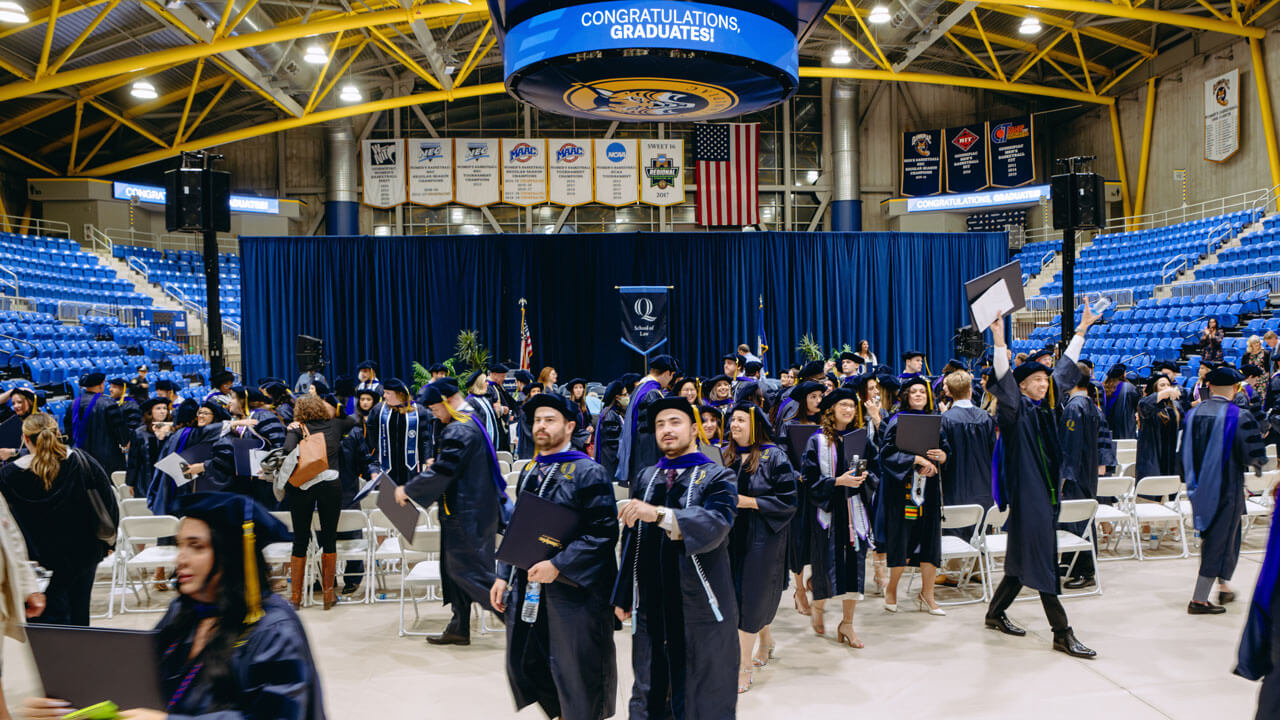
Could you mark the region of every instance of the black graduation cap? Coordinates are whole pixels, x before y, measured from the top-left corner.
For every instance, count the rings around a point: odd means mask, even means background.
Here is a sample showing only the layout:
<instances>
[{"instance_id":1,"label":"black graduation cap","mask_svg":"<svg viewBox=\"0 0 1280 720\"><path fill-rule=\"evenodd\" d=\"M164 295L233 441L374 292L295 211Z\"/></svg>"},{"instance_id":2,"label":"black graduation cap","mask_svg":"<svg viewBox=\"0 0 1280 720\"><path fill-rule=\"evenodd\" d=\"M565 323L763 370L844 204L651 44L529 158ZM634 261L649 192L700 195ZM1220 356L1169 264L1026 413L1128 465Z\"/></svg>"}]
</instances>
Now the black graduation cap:
<instances>
[{"instance_id":1,"label":"black graduation cap","mask_svg":"<svg viewBox=\"0 0 1280 720\"><path fill-rule=\"evenodd\" d=\"M659 414L666 410L677 410L687 415L691 422L697 423L697 417L694 407L683 396L668 396L659 399L650 404L647 422L648 431L652 434L655 429L656 419Z\"/></svg>"},{"instance_id":2,"label":"black graduation cap","mask_svg":"<svg viewBox=\"0 0 1280 720\"><path fill-rule=\"evenodd\" d=\"M674 372L679 373L680 369L679 363L670 355L665 354L658 355L648 360L648 367L651 371L664 372Z\"/></svg>"},{"instance_id":3,"label":"black graduation cap","mask_svg":"<svg viewBox=\"0 0 1280 720\"><path fill-rule=\"evenodd\" d=\"M261 388L273 383L278 383L282 384L284 383L283 379L272 376L267 376L258 379L257 385Z\"/></svg>"},{"instance_id":4,"label":"black graduation cap","mask_svg":"<svg viewBox=\"0 0 1280 720\"><path fill-rule=\"evenodd\" d=\"M1244 378L1257 377L1265 375L1265 371L1256 365L1252 364L1246 364L1241 368Z\"/></svg>"},{"instance_id":5,"label":"black graduation cap","mask_svg":"<svg viewBox=\"0 0 1280 720\"><path fill-rule=\"evenodd\" d=\"M160 397L154 397L156 398L151 398L141 403L139 408L141 413L144 417L148 415L155 406L163 404L166 405L170 405L169 399Z\"/></svg>"},{"instance_id":6,"label":"black graduation cap","mask_svg":"<svg viewBox=\"0 0 1280 720\"><path fill-rule=\"evenodd\" d=\"M545 390L544 386L538 382L530 382L525 389L527 394L532 394L533 390L537 390L541 392Z\"/></svg>"},{"instance_id":7,"label":"black graduation cap","mask_svg":"<svg viewBox=\"0 0 1280 720\"><path fill-rule=\"evenodd\" d=\"M428 371L430 373L448 373L448 368L444 364L437 362L438 363L433 363L429 366Z\"/></svg>"},{"instance_id":8,"label":"black graduation cap","mask_svg":"<svg viewBox=\"0 0 1280 720\"><path fill-rule=\"evenodd\" d=\"M330 393L332 391L325 382L317 380L312 383L312 390L318 395L322 396Z\"/></svg>"},{"instance_id":9,"label":"black graduation cap","mask_svg":"<svg viewBox=\"0 0 1280 720\"><path fill-rule=\"evenodd\" d=\"M908 350L902 353L902 359L904 362L913 358L918 357L924 358L924 353L916 350Z\"/></svg>"},{"instance_id":10,"label":"black graduation cap","mask_svg":"<svg viewBox=\"0 0 1280 720\"><path fill-rule=\"evenodd\" d=\"M772 443L773 439L768 418L760 407L754 403L746 402L739 402L732 408L732 412L746 412L750 420L750 444Z\"/></svg>"},{"instance_id":11,"label":"black graduation cap","mask_svg":"<svg viewBox=\"0 0 1280 720\"><path fill-rule=\"evenodd\" d=\"M735 403L741 403L747 401L759 391L759 384L754 381L747 381L739 384L734 395L734 399Z\"/></svg>"},{"instance_id":12,"label":"black graduation cap","mask_svg":"<svg viewBox=\"0 0 1280 720\"><path fill-rule=\"evenodd\" d=\"M966 368L964 361L956 358L950 358L944 367L944 371L952 371Z\"/></svg>"},{"instance_id":13,"label":"black graduation cap","mask_svg":"<svg viewBox=\"0 0 1280 720\"><path fill-rule=\"evenodd\" d=\"M896 392L901 385L901 381L894 375L890 373L886 373L882 374L877 374L876 379L880 386L892 393Z\"/></svg>"},{"instance_id":14,"label":"black graduation cap","mask_svg":"<svg viewBox=\"0 0 1280 720\"><path fill-rule=\"evenodd\" d=\"M806 363L802 366L799 372L799 377L806 379L823 376L824 363L819 360L814 360Z\"/></svg>"},{"instance_id":15,"label":"black graduation cap","mask_svg":"<svg viewBox=\"0 0 1280 720\"><path fill-rule=\"evenodd\" d=\"M289 389L282 383L275 382L265 385L261 390L271 398L273 402L278 403L282 402L290 396Z\"/></svg>"},{"instance_id":16,"label":"black graduation cap","mask_svg":"<svg viewBox=\"0 0 1280 720\"><path fill-rule=\"evenodd\" d=\"M24 396L34 405L37 397L36 391L31 388L24 386L17 386L12 389L12 393Z\"/></svg>"},{"instance_id":17,"label":"black graduation cap","mask_svg":"<svg viewBox=\"0 0 1280 720\"><path fill-rule=\"evenodd\" d=\"M95 387L104 383L105 381L105 374L101 372L91 372L80 377L78 383L80 387L85 388Z\"/></svg>"},{"instance_id":18,"label":"black graduation cap","mask_svg":"<svg viewBox=\"0 0 1280 720\"><path fill-rule=\"evenodd\" d=\"M154 389L158 391L177 392L177 386L170 379L159 379L154 384Z\"/></svg>"},{"instance_id":19,"label":"black graduation cap","mask_svg":"<svg viewBox=\"0 0 1280 720\"><path fill-rule=\"evenodd\" d=\"M464 386L470 389L471 387L481 375L485 374L485 369L477 369L468 375L465 380Z\"/></svg>"},{"instance_id":20,"label":"black graduation cap","mask_svg":"<svg viewBox=\"0 0 1280 720\"><path fill-rule=\"evenodd\" d=\"M456 379L449 377L444 377L432 383L444 398L448 398L458 394L460 390Z\"/></svg>"},{"instance_id":21,"label":"black graduation cap","mask_svg":"<svg viewBox=\"0 0 1280 720\"><path fill-rule=\"evenodd\" d=\"M373 397L377 401L382 399L382 392L375 388L371 387L359 388L354 394L357 397L367 395Z\"/></svg>"},{"instance_id":22,"label":"black graduation cap","mask_svg":"<svg viewBox=\"0 0 1280 720\"><path fill-rule=\"evenodd\" d=\"M246 391L246 398L249 403L253 403L270 404L270 398L262 391L256 388L248 388Z\"/></svg>"},{"instance_id":23,"label":"black graduation cap","mask_svg":"<svg viewBox=\"0 0 1280 720\"><path fill-rule=\"evenodd\" d=\"M578 377L572 379L565 385L566 389L572 390L573 386L578 385L586 386L587 382L585 379Z\"/></svg>"},{"instance_id":24,"label":"black graduation cap","mask_svg":"<svg viewBox=\"0 0 1280 720\"><path fill-rule=\"evenodd\" d=\"M214 422L224 422L230 420L231 416L226 407L219 403L210 400L202 403L201 407L209 409L213 414L214 418Z\"/></svg>"},{"instance_id":25,"label":"black graduation cap","mask_svg":"<svg viewBox=\"0 0 1280 720\"><path fill-rule=\"evenodd\" d=\"M641 375L634 373L626 373L619 377L618 379L623 385L627 387L629 392L634 388L635 384L641 380Z\"/></svg>"},{"instance_id":26,"label":"black graduation cap","mask_svg":"<svg viewBox=\"0 0 1280 720\"><path fill-rule=\"evenodd\" d=\"M234 382L236 376L230 371L226 370L222 370L213 374L210 383L212 387L216 388L228 382Z\"/></svg>"},{"instance_id":27,"label":"black graduation cap","mask_svg":"<svg viewBox=\"0 0 1280 720\"><path fill-rule=\"evenodd\" d=\"M837 403L843 400L849 400L857 402L859 397L852 391L847 388L837 388L823 397L819 407L820 412L824 412L832 407Z\"/></svg>"},{"instance_id":28,"label":"black graduation cap","mask_svg":"<svg viewBox=\"0 0 1280 720\"><path fill-rule=\"evenodd\" d=\"M365 360L358 365L357 370L372 370L376 376L378 372L378 367L377 363L371 360Z\"/></svg>"},{"instance_id":29,"label":"black graduation cap","mask_svg":"<svg viewBox=\"0 0 1280 720\"><path fill-rule=\"evenodd\" d=\"M1042 357L1052 357L1054 349L1045 347L1034 351L1027 356L1027 361L1036 361Z\"/></svg>"},{"instance_id":30,"label":"black graduation cap","mask_svg":"<svg viewBox=\"0 0 1280 720\"><path fill-rule=\"evenodd\" d=\"M114 386L124 387L127 383L126 379L119 377L110 378L109 385Z\"/></svg>"},{"instance_id":31,"label":"black graduation cap","mask_svg":"<svg viewBox=\"0 0 1280 720\"><path fill-rule=\"evenodd\" d=\"M490 367L490 372L493 373L502 374L510 372L510 368L506 365L501 363L496 363Z\"/></svg>"},{"instance_id":32,"label":"black graduation cap","mask_svg":"<svg viewBox=\"0 0 1280 720\"><path fill-rule=\"evenodd\" d=\"M527 400L523 407L527 419L532 422L534 412L539 408L547 407L561 414L567 421L576 422L578 418L577 410L567 398L555 393L541 393Z\"/></svg>"},{"instance_id":33,"label":"black graduation cap","mask_svg":"<svg viewBox=\"0 0 1280 720\"><path fill-rule=\"evenodd\" d=\"M1155 372L1169 371L1176 373L1178 372L1178 366L1174 363L1167 361L1159 361L1153 364L1152 369Z\"/></svg>"},{"instance_id":34,"label":"black graduation cap","mask_svg":"<svg viewBox=\"0 0 1280 720\"><path fill-rule=\"evenodd\" d=\"M528 370L516 370L513 375L515 380L520 383L529 384L534 382L534 377Z\"/></svg>"},{"instance_id":35,"label":"black graduation cap","mask_svg":"<svg viewBox=\"0 0 1280 720\"><path fill-rule=\"evenodd\" d=\"M625 383L620 379L612 381L606 388L603 398L603 408L607 409L612 406L616 399L626 387Z\"/></svg>"},{"instance_id":36,"label":"black graduation cap","mask_svg":"<svg viewBox=\"0 0 1280 720\"><path fill-rule=\"evenodd\" d=\"M902 381L899 387L899 392L904 393L912 387L916 385L922 385L929 389L930 383L928 379L919 375L915 375Z\"/></svg>"},{"instance_id":37,"label":"black graduation cap","mask_svg":"<svg viewBox=\"0 0 1280 720\"><path fill-rule=\"evenodd\" d=\"M401 380L397 378L391 378L383 382L383 386L384 392L395 391L408 395L409 394L409 390L406 384Z\"/></svg>"},{"instance_id":38,"label":"black graduation cap","mask_svg":"<svg viewBox=\"0 0 1280 720\"><path fill-rule=\"evenodd\" d=\"M861 364L865 361L857 353L850 351L844 351L839 356L839 360L842 362L846 360L854 361L856 363Z\"/></svg>"},{"instance_id":39,"label":"black graduation cap","mask_svg":"<svg viewBox=\"0 0 1280 720\"><path fill-rule=\"evenodd\" d=\"M199 519L218 529L218 535L228 540L239 537L238 550L230 547L220 548L220 552L233 557L238 553L242 557L247 610L244 620L245 624L254 624L264 616L261 608L262 596L270 590L261 588L257 561L263 548L270 544L291 541L293 536L284 525L253 499L243 495L230 493L193 493L179 496L176 501L176 515ZM222 568L232 563L224 562Z\"/></svg>"},{"instance_id":40,"label":"black graduation cap","mask_svg":"<svg viewBox=\"0 0 1280 720\"><path fill-rule=\"evenodd\" d=\"M745 373L752 374L759 371L763 368L763 364L757 360L749 360L744 365Z\"/></svg>"},{"instance_id":41,"label":"black graduation cap","mask_svg":"<svg viewBox=\"0 0 1280 720\"><path fill-rule=\"evenodd\" d=\"M1123 379L1127 370L1127 366L1122 363L1115 363L1108 371L1106 377L1107 380Z\"/></svg>"},{"instance_id":42,"label":"black graduation cap","mask_svg":"<svg viewBox=\"0 0 1280 720\"><path fill-rule=\"evenodd\" d=\"M1095 367L1094 361L1086 357L1082 357L1078 362L1085 365L1091 369Z\"/></svg>"},{"instance_id":43,"label":"black graduation cap","mask_svg":"<svg viewBox=\"0 0 1280 720\"><path fill-rule=\"evenodd\" d=\"M713 416L719 423L723 418L723 413L719 408L703 404L699 404L695 408L701 416Z\"/></svg>"},{"instance_id":44,"label":"black graduation cap","mask_svg":"<svg viewBox=\"0 0 1280 720\"><path fill-rule=\"evenodd\" d=\"M716 384L721 382L730 383L732 382L727 375L719 374L704 381L703 386L704 390L708 395L713 390Z\"/></svg>"},{"instance_id":45,"label":"black graduation cap","mask_svg":"<svg viewBox=\"0 0 1280 720\"><path fill-rule=\"evenodd\" d=\"M698 383L696 378L690 377L685 377L679 379L672 384L669 393L673 395L679 395L681 391L686 384L692 384L695 388L695 394L698 390Z\"/></svg>"},{"instance_id":46,"label":"black graduation cap","mask_svg":"<svg viewBox=\"0 0 1280 720\"><path fill-rule=\"evenodd\" d=\"M1031 375L1040 372L1051 374L1051 368L1033 360L1029 360L1017 367L1014 371L1014 375L1017 382L1020 383Z\"/></svg>"},{"instance_id":47,"label":"black graduation cap","mask_svg":"<svg viewBox=\"0 0 1280 720\"><path fill-rule=\"evenodd\" d=\"M334 380L334 394L344 397L349 397L355 395L356 383L356 379L349 376L343 376Z\"/></svg>"},{"instance_id":48,"label":"black graduation cap","mask_svg":"<svg viewBox=\"0 0 1280 720\"><path fill-rule=\"evenodd\" d=\"M190 425L194 424L200 404L193 399L187 398L180 403L174 412L173 421L178 425Z\"/></svg>"},{"instance_id":49,"label":"black graduation cap","mask_svg":"<svg viewBox=\"0 0 1280 720\"><path fill-rule=\"evenodd\" d=\"M1160 373L1156 373L1149 378L1146 384L1146 393L1149 395L1157 393L1157 385L1159 381L1164 380L1165 382L1169 382L1168 377Z\"/></svg>"},{"instance_id":50,"label":"black graduation cap","mask_svg":"<svg viewBox=\"0 0 1280 720\"><path fill-rule=\"evenodd\" d=\"M743 357L735 353L728 353L722 356L722 360L733 360L740 367L742 366L744 361Z\"/></svg>"},{"instance_id":51,"label":"black graduation cap","mask_svg":"<svg viewBox=\"0 0 1280 720\"><path fill-rule=\"evenodd\" d=\"M1224 363L1210 372L1206 377L1208 384L1212 386L1231 386L1243 381L1245 376L1235 368Z\"/></svg>"}]
</instances>

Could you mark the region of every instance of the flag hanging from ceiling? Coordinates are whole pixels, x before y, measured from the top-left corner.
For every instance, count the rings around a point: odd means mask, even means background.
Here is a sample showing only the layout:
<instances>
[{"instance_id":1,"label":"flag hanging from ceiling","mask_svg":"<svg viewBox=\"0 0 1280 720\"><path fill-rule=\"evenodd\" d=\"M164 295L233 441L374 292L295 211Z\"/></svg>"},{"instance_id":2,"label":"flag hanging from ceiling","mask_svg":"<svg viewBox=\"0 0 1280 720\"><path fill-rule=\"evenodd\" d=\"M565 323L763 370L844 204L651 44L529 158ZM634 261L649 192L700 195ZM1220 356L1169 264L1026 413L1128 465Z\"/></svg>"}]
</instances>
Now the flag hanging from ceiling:
<instances>
[{"instance_id":1,"label":"flag hanging from ceiling","mask_svg":"<svg viewBox=\"0 0 1280 720\"><path fill-rule=\"evenodd\" d=\"M696 214L698 224L706 226L735 226L759 224L758 179L759 123L695 124L695 153L698 194Z\"/></svg>"}]
</instances>

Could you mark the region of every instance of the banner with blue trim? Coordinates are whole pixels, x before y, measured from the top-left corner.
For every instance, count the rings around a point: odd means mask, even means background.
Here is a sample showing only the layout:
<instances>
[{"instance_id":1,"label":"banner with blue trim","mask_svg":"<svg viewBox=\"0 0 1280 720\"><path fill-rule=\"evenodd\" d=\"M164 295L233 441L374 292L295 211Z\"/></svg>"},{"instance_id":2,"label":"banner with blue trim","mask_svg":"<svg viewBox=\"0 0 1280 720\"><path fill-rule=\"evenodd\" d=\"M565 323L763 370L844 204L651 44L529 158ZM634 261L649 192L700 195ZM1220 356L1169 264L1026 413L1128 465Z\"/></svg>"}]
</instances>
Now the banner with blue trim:
<instances>
[{"instance_id":1,"label":"banner with blue trim","mask_svg":"<svg viewBox=\"0 0 1280 720\"><path fill-rule=\"evenodd\" d=\"M664 286L619 286L621 305L621 343L637 352L646 356L668 341L668 288Z\"/></svg>"}]
</instances>

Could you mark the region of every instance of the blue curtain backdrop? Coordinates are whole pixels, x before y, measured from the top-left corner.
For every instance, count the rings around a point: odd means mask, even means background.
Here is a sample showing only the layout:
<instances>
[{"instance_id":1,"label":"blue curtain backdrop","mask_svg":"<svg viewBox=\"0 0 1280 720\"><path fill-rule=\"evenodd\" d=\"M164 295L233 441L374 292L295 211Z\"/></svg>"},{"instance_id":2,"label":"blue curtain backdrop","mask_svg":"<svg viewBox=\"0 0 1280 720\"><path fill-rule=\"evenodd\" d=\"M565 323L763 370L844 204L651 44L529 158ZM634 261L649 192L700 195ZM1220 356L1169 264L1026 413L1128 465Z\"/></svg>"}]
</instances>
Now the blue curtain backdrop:
<instances>
[{"instance_id":1,"label":"blue curtain backdrop","mask_svg":"<svg viewBox=\"0 0 1280 720\"><path fill-rule=\"evenodd\" d=\"M935 370L951 355L954 330L968 321L962 283L1007 262L1007 240L1004 233L767 233L567 234L392 237L246 237L241 239L245 370L250 380L267 375L295 378L294 339L300 333L324 339L329 376L352 374L357 363L370 358L381 364L381 377L411 378L411 361L427 364L451 357L459 330L475 328L495 359L517 360L520 340L520 297L528 299L527 317L534 344L533 371L553 365L562 383L577 375L602 381L643 367L641 357L620 344L618 285L670 285L670 341L662 350L679 358L691 374L719 373L721 355L743 342L755 347L758 296L763 295L769 352L764 361L772 375L799 357L795 347L807 332L826 349L867 338L883 363L898 368L898 353L910 348L925 351Z\"/></svg>"}]
</instances>

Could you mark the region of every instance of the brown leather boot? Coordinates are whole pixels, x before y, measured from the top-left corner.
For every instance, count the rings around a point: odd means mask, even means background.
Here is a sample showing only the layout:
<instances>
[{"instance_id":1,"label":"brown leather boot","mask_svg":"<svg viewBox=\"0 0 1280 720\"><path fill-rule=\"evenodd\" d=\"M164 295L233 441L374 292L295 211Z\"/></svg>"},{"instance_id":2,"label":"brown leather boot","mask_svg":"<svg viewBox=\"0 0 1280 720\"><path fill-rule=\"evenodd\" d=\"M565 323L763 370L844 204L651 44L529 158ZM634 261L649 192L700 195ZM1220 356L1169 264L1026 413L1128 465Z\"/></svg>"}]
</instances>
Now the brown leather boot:
<instances>
[{"instance_id":1,"label":"brown leather boot","mask_svg":"<svg viewBox=\"0 0 1280 720\"><path fill-rule=\"evenodd\" d=\"M306 561L306 557L291 556L290 561L290 574L291 596L290 601L291 607L295 610L300 609L305 579Z\"/></svg>"},{"instance_id":2,"label":"brown leather boot","mask_svg":"<svg viewBox=\"0 0 1280 720\"><path fill-rule=\"evenodd\" d=\"M337 595L335 586L336 566L336 553L323 553L321 557L321 582L323 590L323 606L326 611L337 604Z\"/></svg>"}]
</instances>

